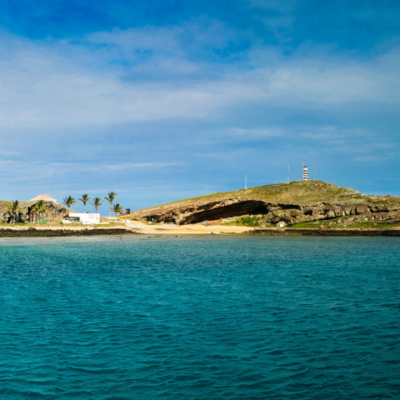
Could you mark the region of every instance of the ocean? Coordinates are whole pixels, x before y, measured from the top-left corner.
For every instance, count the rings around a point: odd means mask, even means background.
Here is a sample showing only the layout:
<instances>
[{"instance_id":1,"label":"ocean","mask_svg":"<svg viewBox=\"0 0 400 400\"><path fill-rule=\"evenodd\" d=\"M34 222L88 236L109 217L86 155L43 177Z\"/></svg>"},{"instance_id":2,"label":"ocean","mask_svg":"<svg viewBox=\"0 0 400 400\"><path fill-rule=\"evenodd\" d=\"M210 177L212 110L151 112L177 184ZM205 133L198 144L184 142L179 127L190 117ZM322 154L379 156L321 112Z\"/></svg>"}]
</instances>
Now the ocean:
<instances>
[{"instance_id":1,"label":"ocean","mask_svg":"<svg viewBox=\"0 0 400 400\"><path fill-rule=\"evenodd\" d=\"M216 236L198 237L151 236L50 239L0 239L0 399L213 399L400 399L400 238L254 237Z\"/></svg>"}]
</instances>

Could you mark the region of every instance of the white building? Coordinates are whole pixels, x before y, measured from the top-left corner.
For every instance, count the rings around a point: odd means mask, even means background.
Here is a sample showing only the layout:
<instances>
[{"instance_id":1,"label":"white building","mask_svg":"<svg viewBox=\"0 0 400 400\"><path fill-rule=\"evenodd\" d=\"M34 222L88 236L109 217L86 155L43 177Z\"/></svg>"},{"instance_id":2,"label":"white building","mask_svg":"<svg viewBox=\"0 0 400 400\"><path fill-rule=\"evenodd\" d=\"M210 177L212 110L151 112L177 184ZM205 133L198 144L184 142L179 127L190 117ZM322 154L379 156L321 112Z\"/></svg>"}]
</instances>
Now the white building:
<instances>
[{"instance_id":1,"label":"white building","mask_svg":"<svg viewBox=\"0 0 400 400\"><path fill-rule=\"evenodd\" d=\"M61 222L66 223L72 223L93 224L99 224L100 222L100 214L98 213L71 213L69 214L69 218L68 220L64 220Z\"/></svg>"},{"instance_id":2,"label":"white building","mask_svg":"<svg viewBox=\"0 0 400 400\"><path fill-rule=\"evenodd\" d=\"M307 166L303 164L303 181L308 181L308 170Z\"/></svg>"}]
</instances>

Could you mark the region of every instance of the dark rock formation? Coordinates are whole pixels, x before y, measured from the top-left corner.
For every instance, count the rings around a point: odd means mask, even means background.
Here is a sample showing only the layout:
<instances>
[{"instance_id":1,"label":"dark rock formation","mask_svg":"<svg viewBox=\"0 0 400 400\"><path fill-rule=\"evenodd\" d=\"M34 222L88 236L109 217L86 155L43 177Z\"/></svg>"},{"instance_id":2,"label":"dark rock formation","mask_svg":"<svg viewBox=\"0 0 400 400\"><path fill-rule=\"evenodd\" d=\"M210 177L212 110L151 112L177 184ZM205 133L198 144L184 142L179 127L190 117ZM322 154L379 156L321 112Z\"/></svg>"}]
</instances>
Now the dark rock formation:
<instances>
[{"instance_id":1,"label":"dark rock formation","mask_svg":"<svg viewBox=\"0 0 400 400\"><path fill-rule=\"evenodd\" d=\"M340 217L355 216L354 221L368 221L392 223L400 221L400 206L390 209L386 206L366 203L333 203L323 202L316 204L307 205L276 203L267 202L259 200L252 200L244 198L234 198L218 201L211 201L198 204L193 203L176 207L170 207L162 206L136 212L133 216L139 219L156 220L160 222L173 222L181 225L198 223L206 220L210 221L247 215L257 215L261 217L260 226L266 227L283 222L287 225L292 225L297 223L332 219Z\"/></svg>"},{"instance_id":2,"label":"dark rock formation","mask_svg":"<svg viewBox=\"0 0 400 400\"><path fill-rule=\"evenodd\" d=\"M381 236L400 237L400 230L396 229L297 229L299 228L281 229L272 228L266 229L249 230L246 234L260 236L337 236L341 237L350 236L359 236L366 237L364 236L372 237Z\"/></svg>"},{"instance_id":3,"label":"dark rock formation","mask_svg":"<svg viewBox=\"0 0 400 400\"><path fill-rule=\"evenodd\" d=\"M354 221L396 222L400 222L400 209L389 210L386 206L373 205L369 204L332 204L324 202L319 204L299 207L298 209L290 210L279 209L271 213L269 213L263 217L264 225L275 224L281 221L288 225L292 225L297 223L332 219L340 217L363 215L362 219L355 218Z\"/></svg>"},{"instance_id":4,"label":"dark rock formation","mask_svg":"<svg viewBox=\"0 0 400 400\"><path fill-rule=\"evenodd\" d=\"M97 229L36 229L31 227L28 229L16 229L14 228L0 229L0 237L53 237L76 236L82 236L125 235L138 235L141 233L130 229L123 228Z\"/></svg>"}]
</instances>

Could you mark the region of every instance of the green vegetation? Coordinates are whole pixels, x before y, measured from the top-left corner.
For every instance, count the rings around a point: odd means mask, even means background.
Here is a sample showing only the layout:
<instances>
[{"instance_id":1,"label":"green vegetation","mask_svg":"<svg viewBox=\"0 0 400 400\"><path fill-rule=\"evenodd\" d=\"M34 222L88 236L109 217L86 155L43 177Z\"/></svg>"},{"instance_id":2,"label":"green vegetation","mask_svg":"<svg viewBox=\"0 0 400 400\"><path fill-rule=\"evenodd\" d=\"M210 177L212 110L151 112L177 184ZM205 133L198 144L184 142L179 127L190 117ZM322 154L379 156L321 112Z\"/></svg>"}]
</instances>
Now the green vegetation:
<instances>
[{"instance_id":1,"label":"green vegetation","mask_svg":"<svg viewBox=\"0 0 400 400\"><path fill-rule=\"evenodd\" d=\"M379 223L371 221L345 221L353 218L349 217L339 217L334 219L317 221L309 222L304 222L292 225L287 227L289 229L295 228L296 229L319 229L320 226L322 226L326 229L384 229L400 227L400 223Z\"/></svg>"},{"instance_id":2,"label":"green vegetation","mask_svg":"<svg viewBox=\"0 0 400 400\"><path fill-rule=\"evenodd\" d=\"M32 211L36 213L38 213L39 219L38 217L38 222L39 224L43 224L47 223L47 220L41 220L41 215L42 213L46 213L48 210L48 208L46 203L44 200L40 200L32 207Z\"/></svg>"},{"instance_id":3,"label":"green vegetation","mask_svg":"<svg viewBox=\"0 0 400 400\"><path fill-rule=\"evenodd\" d=\"M0 200L0 209L1 211L5 211L8 210L9 205L10 207L11 202L2 200Z\"/></svg>"},{"instance_id":4,"label":"green vegetation","mask_svg":"<svg viewBox=\"0 0 400 400\"><path fill-rule=\"evenodd\" d=\"M12 215L13 220L12 221L15 225L17 218L17 213L22 210L19 204L19 201L17 200L13 201L12 201L10 205L7 208L7 209Z\"/></svg>"},{"instance_id":5,"label":"green vegetation","mask_svg":"<svg viewBox=\"0 0 400 400\"><path fill-rule=\"evenodd\" d=\"M114 205L112 209L112 213L113 211L115 216L116 216L121 213L123 212L123 207L118 203Z\"/></svg>"},{"instance_id":6,"label":"green vegetation","mask_svg":"<svg viewBox=\"0 0 400 400\"><path fill-rule=\"evenodd\" d=\"M15 223L14 226L27 226L31 225L33 226L37 224L31 224L19 222L20 223ZM3 222L1 224L0 222L0 226L8 226L9 228L10 224L9 223Z\"/></svg>"},{"instance_id":7,"label":"green vegetation","mask_svg":"<svg viewBox=\"0 0 400 400\"><path fill-rule=\"evenodd\" d=\"M13 201L12 201L10 205L8 207L8 211L13 212L11 213L15 213L21 210L20 206L19 205L19 201L17 200Z\"/></svg>"},{"instance_id":8,"label":"green vegetation","mask_svg":"<svg viewBox=\"0 0 400 400\"><path fill-rule=\"evenodd\" d=\"M68 208L72 207L71 206L76 204L76 202L75 198L74 198L70 196L69 196L65 198L64 197L63 204Z\"/></svg>"},{"instance_id":9,"label":"green vegetation","mask_svg":"<svg viewBox=\"0 0 400 400\"><path fill-rule=\"evenodd\" d=\"M236 221L233 221L222 223L222 225L227 226L241 226L254 227L258 227L260 226L260 222L262 219L262 217L256 216L242 216L244 217L236 218Z\"/></svg>"},{"instance_id":10,"label":"green vegetation","mask_svg":"<svg viewBox=\"0 0 400 400\"><path fill-rule=\"evenodd\" d=\"M89 203L95 207L95 212L98 213L98 209L103 203L101 199L102 198L97 197L93 199L93 203Z\"/></svg>"},{"instance_id":11,"label":"green vegetation","mask_svg":"<svg viewBox=\"0 0 400 400\"><path fill-rule=\"evenodd\" d=\"M111 216L112 209L113 207L113 203L115 199L118 195L118 194L114 192L110 192L109 194L108 192L108 197L106 197L103 199L110 203L110 218Z\"/></svg>"},{"instance_id":12,"label":"green vegetation","mask_svg":"<svg viewBox=\"0 0 400 400\"><path fill-rule=\"evenodd\" d=\"M84 211L86 214L86 207L87 201L88 203L91 199L88 194L83 194L81 199L77 199L82 202L84 206Z\"/></svg>"}]
</instances>

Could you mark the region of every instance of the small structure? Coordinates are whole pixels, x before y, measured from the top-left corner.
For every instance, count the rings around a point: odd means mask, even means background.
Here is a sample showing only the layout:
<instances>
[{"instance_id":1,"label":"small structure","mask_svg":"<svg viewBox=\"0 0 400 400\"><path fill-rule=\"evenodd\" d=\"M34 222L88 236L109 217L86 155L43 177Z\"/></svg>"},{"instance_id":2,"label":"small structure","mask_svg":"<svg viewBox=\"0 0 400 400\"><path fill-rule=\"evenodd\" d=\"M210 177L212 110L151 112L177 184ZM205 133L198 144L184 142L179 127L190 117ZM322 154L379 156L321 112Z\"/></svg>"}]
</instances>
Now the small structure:
<instances>
[{"instance_id":1,"label":"small structure","mask_svg":"<svg viewBox=\"0 0 400 400\"><path fill-rule=\"evenodd\" d=\"M224 223L228 223L237 221L237 219L235 218L228 218L226 219L222 219L222 221L220 222Z\"/></svg>"},{"instance_id":2,"label":"small structure","mask_svg":"<svg viewBox=\"0 0 400 400\"><path fill-rule=\"evenodd\" d=\"M100 214L98 213L69 213L69 219L64 220L61 222L66 223L73 223L92 224L99 224L100 222Z\"/></svg>"},{"instance_id":3,"label":"small structure","mask_svg":"<svg viewBox=\"0 0 400 400\"><path fill-rule=\"evenodd\" d=\"M51 202L55 204L57 204L57 200L47 195L43 194L38 196L28 201L36 201L43 200L47 202Z\"/></svg>"},{"instance_id":4,"label":"small structure","mask_svg":"<svg viewBox=\"0 0 400 400\"><path fill-rule=\"evenodd\" d=\"M308 181L308 170L307 166L303 163L303 181Z\"/></svg>"},{"instance_id":5,"label":"small structure","mask_svg":"<svg viewBox=\"0 0 400 400\"><path fill-rule=\"evenodd\" d=\"M130 214L131 211L130 208L126 208L125 210L125 214L127 215Z\"/></svg>"}]
</instances>

